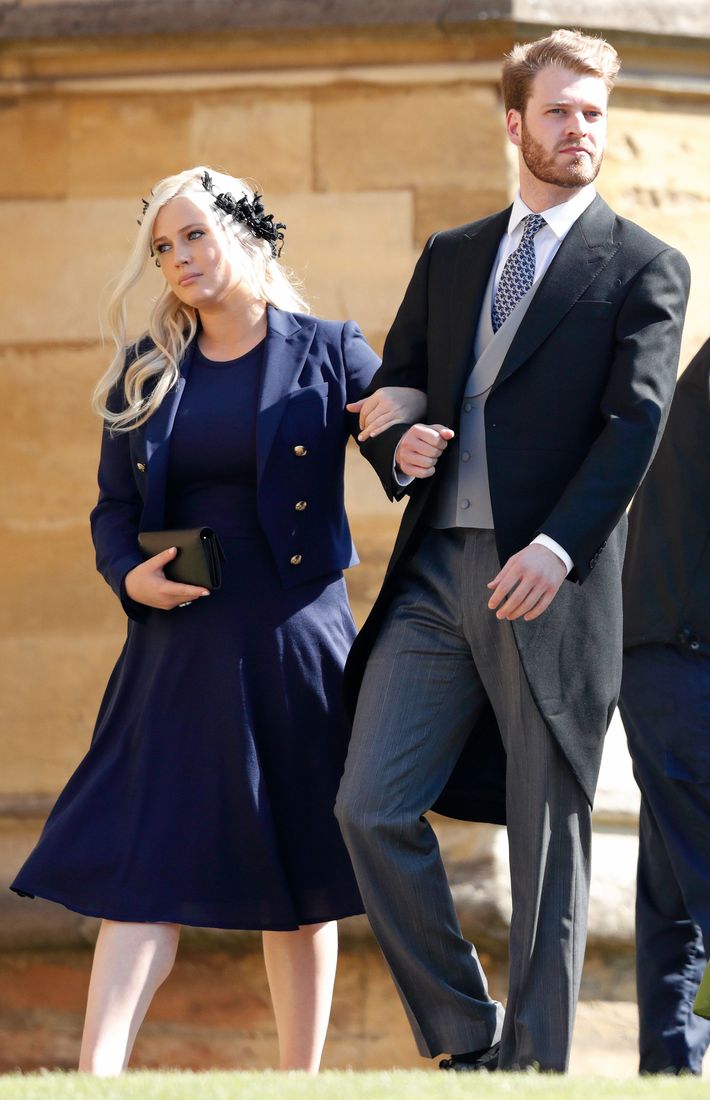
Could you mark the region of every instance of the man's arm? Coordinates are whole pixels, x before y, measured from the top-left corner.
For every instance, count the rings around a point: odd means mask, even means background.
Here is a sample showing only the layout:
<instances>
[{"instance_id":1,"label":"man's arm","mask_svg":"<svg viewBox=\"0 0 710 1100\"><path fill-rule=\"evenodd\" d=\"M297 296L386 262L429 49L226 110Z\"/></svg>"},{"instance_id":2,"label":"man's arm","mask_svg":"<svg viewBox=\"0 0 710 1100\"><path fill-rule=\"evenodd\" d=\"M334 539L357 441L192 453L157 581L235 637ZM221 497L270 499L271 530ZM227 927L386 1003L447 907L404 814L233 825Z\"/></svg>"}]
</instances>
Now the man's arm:
<instances>
[{"instance_id":1,"label":"man's arm","mask_svg":"<svg viewBox=\"0 0 710 1100\"><path fill-rule=\"evenodd\" d=\"M682 331L691 276L684 256L668 248L656 256L637 274L618 315L616 329L616 348L601 408L605 423L580 468L539 530L565 550L574 563L573 579L583 582L594 567L609 535L626 510L651 461L661 437L676 381ZM550 605L566 575L565 566L549 547L533 544L511 557L488 587L493 591L488 605L501 618L533 620Z\"/></svg>"},{"instance_id":2,"label":"man's arm","mask_svg":"<svg viewBox=\"0 0 710 1100\"><path fill-rule=\"evenodd\" d=\"M574 562L576 579L582 582L589 575L608 537L625 512L652 459L662 434L676 382L682 332L690 283L690 271L686 260L678 251L668 249L659 254L640 271L628 293L617 318L615 351L601 408L605 423L578 471L539 530L563 546Z\"/></svg>"},{"instance_id":3,"label":"man's arm","mask_svg":"<svg viewBox=\"0 0 710 1100\"><path fill-rule=\"evenodd\" d=\"M385 386L409 387L427 392L428 379L427 333L429 265L435 234L428 241L416 265L409 284L385 343L382 364L374 376L365 395ZM389 499L401 496L402 489L394 479L394 454L398 444L411 427L411 423L403 422L392 426L381 433L364 441L360 449L378 474Z\"/></svg>"}]
</instances>

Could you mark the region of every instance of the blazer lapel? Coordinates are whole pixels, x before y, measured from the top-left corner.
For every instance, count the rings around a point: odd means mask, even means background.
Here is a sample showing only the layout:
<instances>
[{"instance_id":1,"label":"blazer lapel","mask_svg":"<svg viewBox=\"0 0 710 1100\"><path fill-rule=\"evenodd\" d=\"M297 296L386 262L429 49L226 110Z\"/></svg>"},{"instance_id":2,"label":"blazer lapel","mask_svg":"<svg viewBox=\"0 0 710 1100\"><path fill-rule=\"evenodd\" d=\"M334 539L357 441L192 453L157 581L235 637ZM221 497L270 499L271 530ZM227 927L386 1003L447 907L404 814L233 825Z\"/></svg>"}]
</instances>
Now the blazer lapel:
<instances>
[{"instance_id":1,"label":"blazer lapel","mask_svg":"<svg viewBox=\"0 0 710 1100\"><path fill-rule=\"evenodd\" d=\"M554 329L609 262L620 246L613 241L612 233L615 214L598 195L569 231L543 278L519 328L493 387L495 389L527 360Z\"/></svg>"},{"instance_id":2,"label":"blazer lapel","mask_svg":"<svg viewBox=\"0 0 710 1100\"><path fill-rule=\"evenodd\" d=\"M485 292L501 239L506 230L511 208L509 207L465 235L460 242L452 276L450 337L449 390L446 403L452 416L458 409L465 384L472 366L472 350Z\"/></svg>"},{"instance_id":3,"label":"blazer lapel","mask_svg":"<svg viewBox=\"0 0 710 1100\"><path fill-rule=\"evenodd\" d=\"M141 526L143 530L160 530L164 525L170 435L193 360L196 341L196 336L189 344L179 368L179 377L177 382L165 397L156 411L147 421L145 427L147 471L146 497Z\"/></svg>"},{"instance_id":4,"label":"blazer lapel","mask_svg":"<svg viewBox=\"0 0 710 1100\"><path fill-rule=\"evenodd\" d=\"M316 326L315 322L305 319L297 319L293 314L268 306L267 313L267 333L258 408L256 435L258 480L262 477L278 425L285 410L285 398L294 388L311 346Z\"/></svg>"}]
</instances>

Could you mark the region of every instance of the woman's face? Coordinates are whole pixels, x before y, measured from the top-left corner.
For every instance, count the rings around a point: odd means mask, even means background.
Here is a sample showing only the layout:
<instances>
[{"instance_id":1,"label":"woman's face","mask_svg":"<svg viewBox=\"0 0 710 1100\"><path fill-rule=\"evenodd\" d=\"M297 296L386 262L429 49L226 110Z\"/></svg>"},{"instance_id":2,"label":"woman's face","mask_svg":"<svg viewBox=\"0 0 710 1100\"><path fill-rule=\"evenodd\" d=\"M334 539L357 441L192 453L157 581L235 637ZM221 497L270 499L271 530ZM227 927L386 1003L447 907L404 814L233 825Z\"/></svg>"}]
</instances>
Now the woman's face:
<instances>
[{"instance_id":1,"label":"woman's face","mask_svg":"<svg viewBox=\"0 0 710 1100\"><path fill-rule=\"evenodd\" d=\"M250 296L244 272L245 257L236 243L230 247L231 243L209 208L190 197L182 195L170 200L160 210L154 222L152 244L154 253L159 260L163 275L170 288L181 301L197 309L219 308L229 305L236 297Z\"/></svg>"}]
</instances>

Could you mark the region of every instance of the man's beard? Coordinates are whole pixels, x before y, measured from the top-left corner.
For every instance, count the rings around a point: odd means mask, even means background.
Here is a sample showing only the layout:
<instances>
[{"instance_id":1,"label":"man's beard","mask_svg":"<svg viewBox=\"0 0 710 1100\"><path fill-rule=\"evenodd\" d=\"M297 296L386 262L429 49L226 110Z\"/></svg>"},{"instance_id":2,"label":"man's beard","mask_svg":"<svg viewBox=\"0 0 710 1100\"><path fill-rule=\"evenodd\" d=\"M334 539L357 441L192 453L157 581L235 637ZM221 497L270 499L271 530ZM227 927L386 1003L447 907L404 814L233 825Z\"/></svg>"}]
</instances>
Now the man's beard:
<instances>
[{"instance_id":1,"label":"man's beard","mask_svg":"<svg viewBox=\"0 0 710 1100\"><path fill-rule=\"evenodd\" d=\"M532 137L527 129L523 119L521 127L521 151L524 162L533 176L543 182L570 189L581 187L592 182L596 177L600 169L603 155L601 151L594 155L581 154L574 159L568 158L569 162L564 166L556 162L553 156L549 155L543 146Z\"/></svg>"}]
</instances>

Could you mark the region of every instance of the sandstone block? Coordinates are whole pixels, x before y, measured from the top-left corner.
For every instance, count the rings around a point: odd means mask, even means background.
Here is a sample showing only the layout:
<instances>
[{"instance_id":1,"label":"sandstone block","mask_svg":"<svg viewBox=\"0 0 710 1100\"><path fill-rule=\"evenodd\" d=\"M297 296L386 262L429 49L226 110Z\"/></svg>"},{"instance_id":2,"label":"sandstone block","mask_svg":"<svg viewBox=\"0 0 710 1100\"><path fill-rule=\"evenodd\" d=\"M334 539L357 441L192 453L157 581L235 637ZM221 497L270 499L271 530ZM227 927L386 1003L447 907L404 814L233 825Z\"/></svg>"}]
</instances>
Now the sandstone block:
<instances>
[{"instance_id":1,"label":"sandstone block","mask_svg":"<svg viewBox=\"0 0 710 1100\"><path fill-rule=\"evenodd\" d=\"M638 854L638 838L635 832L603 831L595 829L593 833L592 851L593 855L589 910L589 944L604 945L607 950L616 947L632 948L634 941L634 918L636 883L636 869Z\"/></svg>"},{"instance_id":2,"label":"sandstone block","mask_svg":"<svg viewBox=\"0 0 710 1100\"><path fill-rule=\"evenodd\" d=\"M96 473L100 441L101 423L88 407L89 394L103 366L104 350L97 346L59 346L7 347L0 351L0 402L6 411L6 429L0 438L0 465L11 474L4 480L1 530L4 549L3 570L6 585L0 612L0 630L5 638L22 649L24 636L35 633L60 638L69 630L92 633L98 630L117 631L117 640L125 625L118 602L95 570L88 518L97 496ZM24 669L31 683L31 664Z\"/></svg>"},{"instance_id":3,"label":"sandstone block","mask_svg":"<svg viewBox=\"0 0 710 1100\"><path fill-rule=\"evenodd\" d=\"M0 526L0 534L6 545L3 564L5 586L0 614L0 632L9 641L13 640L21 649L24 636L35 633L54 638L57 645L61 645L63 636L70 632L92 635L96 632L115 632L117 641L125 630L125 620L118 600L95 569L94 550L91 541L87 517L77 524L57 522L33 526L28 530L17 531L6 525ZM25 672L32 675L31 665Z\"/></svg>"},{"instance_id":4,"label":"sandstone block","mask_svg":"<svg viewBox=\"0 0 710 1100\"><path fill-rule=\"evenodd\" d=\"M505 181L505 137L501 107L494 87L459 84L381 88L354 86L319 92L315 109L316 186L324 191L413 187L442 188L442 199L445 203L445 188L453 184L475 190L479 187L495 188Z\"/></svg>"},{"instance_id":5,"label":"sandstone block","mask_svg":"<svg viewBox=\"0 0 710 1100\"><path fill-rule=\"evenodd\" d=\"M699 8L690 0L677 0L671 7L659 0L651 0L643 5L642 28L646 34L687 35L698 35L710 32L710 23L707 12ZM621 28L638 34L641 29L639 25L640 11L636 3L620 3L616 0L594 0L593 4L585 0L577 9L575 26L606 29ZM548 0L543 13L535 0L520 0L515 6L516 19L537 23L542 17L552 26L569 25L569 9L564 0Z\"/></svg>"},{"instance_id":6,"label":"sandstone block","mask_svg":"<svg viewBox=\"0 0 710 1100\"><path fill-rule=\"evenodd\" d=\"M58 201L41 203L14 201L0 204L0 229L8 251L13 257L12 280L7 280L0 304L0 327L5 343L68 342L94 341L98 338L101 306L107 299L109 281L125 264L134 240L136 218L140 212L140 195L137 191L136 198ZM134 295L135 305L132 315L137 332L145 326L150 299L161 288L160 273L150 264L145 279Z\"/></svg>"},{"instance_id":7,"label":"sandstone block","mask_svg":"<svg viewBox=\"0 0 710 1100\"><path fill-rule=\"evenodd\" d=\"M0 102L0 147L11 154L0 177L0 199L58 198L65 194L68 171L67 112L66 102L60 98L33 97L24 99Z\"/></svg>"},{"instance_id":8,"label":"sandstone block","mask_svg":"<svg viewBox=\"0 0 710 1100\"><path fill-rule=\"evenodd\" d=\"M623 213L625 209L682 211L686 216L702 211L702 206L710 200L710 115L702 105L696 107L655 103L652 110L646 101L635 102L633 97L620 91L612 102L608 148L599 180L604 193L613 207Z\"/></svg>"},{"instance_id":9,"label":"sandstone block","mask_svg":"<svg viewBox=\"0 0 710 1100\"><path fill-rule=\"evenodd\" d=\"M614 715L605 740L602 762L594 805L595 823L599 826L613 826L633 829L637 828L640 800L639 790L633 776L632 765L627 746L626 737L618 709Z\"/></svg>"},{"instance_id":10,"label":"sandstone block","mask_svg":"<svg viewBox=\"0 0 710 1100\"><path fill-rule=\"evenodd\" d=\"M0 772L4 794L59 791L88 748L101 696L120 648L114 636L82 635L72 631L69 623L66 634L59 636L45 634L4 639L0 643L1 696L3 700L4 735L1 747Z\"/></svg>"},{"instance_id":11,"label":"sandstone block","mask_svg":"<svg viewBox=\"0 0 710 1100\"><path fill-rule=\"evenodd\" d=\"M141 198L158 179L190 166L190 147L192 100L189 96L108 95L104 96L81 96L71 99L68 110L68 141L69 145L68 192L71 197L111 197L126 196L132 198L138 216Z\"/></svg>"},{"instance_id":12,"label":"sandstone block","mask_svg":"<svg viewBox=\"0 0 710 1100\"><path fill-rule=\"evenodd\" d=\"M635 995L632 982L627 979L627 1000L619 1000L618 985L611 990L611 1000L580 1000L575 1023L575 1033L570 1060L570 1076L592 1078L596 1077L631 1078L636 1075L638 1062L638 1010L634 999ZM627 975L630 969L630 963L627 959L625 969Z\"/></svg>"},{"instance_id":13,"label":"sandstone block","mask_svg":"<svg viewBox=\"0 0 710 1100\"><path fill-rule=\"evenodd\" d=\"M608 148L598 182L601 193L613 208L685 254L691 266L693 283L684 333L681 361L682 368L708 336L706 311L707 287L710 280L710 261L706 244L710 230L710 116L704 103L692 104L666 99L651 100L622 88L614 93L610 112Z\"/></svg>"},{"instance_id":14,"label":"sandstone block","mask_svg":"<svg viewBox=\"0 0 710 1100\"><path fill-rule=\"evenodd\" d=\"M292 93L280 95L255 90L246 94L226 93L203 95L195 98L190 125L189 160L183 167L193 164L206 164L254 182L258 190L266 193L266 209L272 211L271 197L275 191L304 191L310 189L312 177L312 107L309 99ZM283 220L276 210L277 220Z\"/></svg>"},{"instance_id":15,"label":"sandstone block","mask_svg":"<svg viewBox=\"0 0 710 1100\"><path fill-rule=\"evenodd\" d=\"M20 812L13 815L0 811L0 954L15 960L14 972L17 981L12 996L17 998L16 1006L21 1012L32 1004L33 996L21 979L26 969L17 959L17 948L41 948L51 944L86 944L88 940L87 918L71 912L62 906L39 899L23 899L9 890L9 885L36 844L54 798L42 798L42 810L33 817ZM0 998L6 1007L10 1002L0 974ZM0 796L0 807L6 807L8 801ZM46 999L42 997L43 1007L51 1008ZM8 1054L7 1043L2 1043L3 1053ZM0 1067L11 1068L3 1065L0 1053ZM22 799L18 797L14 801L21 804ZM18 1051L13 1050L12 1055L17 1057Z\"/></svg>"},{"instance_id":16,"label":"sandstone block","mask_svg":"<svg viewBox=\"0 0 710 1100\"><path fill-rule=\"evenodd\" d=\"M499 184L474 188L452 186L417 188L415 192L415 239L418 246L422 248L427 239L435 232L467 223L488 215L504 208L511 201L503 178Z\"/></svg>"},{"instance_id":17,"label":"sandstone block","mask_svg":"<svg viewBox=\"0 0 710 1100\"><path fill-rule=\"evenodd\" d=\"M255 943L245 944L228 935L221 946L197 950L181 945L174 972L157 993L136 1045L132 1068L262 1069L276 1066L277 1044L260 947ZM89 950L4 951L0 963L0 1026L6 1039L0 1059L0 1072L76 1066L91 960ZM376 948L361 949L342 944L331 1021L324 1059L324 1069L387 1070L393 1067L436 1070L437 1061L420 1059L386 965ZM624 998L619 997L619 982L609 983L603 994L580 1002L571 1058L571 1075L633 1077L636 1073L637 1028L635 1006L628 992L630 964L628 957L623 966ZM481 956L495 997L505 997L505 970L497 959ZM39 902L22 902L23 907L38 907Z\"/></svg>"},{"instance_id":18,"label":"sandstone block","mask_svg":"<svg viewBox=\"0 0 710 1100\"><path fill-rule=\"evenodd\" d=\"M413 210L411 195L400 190L385 193L371 192L328 194L297 194L274 196L273 206L288 225L287 245L282 259L303 278L314 313L325 317L355 319L367 333L385 331L389 328L410 277L417 256L412 246Z\"/></svg>"},{"instance_id":19,"label":"sandstone block","mask_svg":"<svg viewBox=\"0 0 710 1100\"><path fill-rule=\"evenodd\" d=\"M96 497L96 470L102 425L90 408L91 392L108 359L109 351L98 346L15 346L0 349L0 402L6 411L6 430L0 438L0 464L13 473L3 486L3 522L12 524L13 530L54 530L69 523L84 523Z\"/></svg>"},{"instance_id":20,"label":"sandstone block","mask_svg":"<svg viewBox=\"0 0 710 1100\"><path fill-rule=\"evenodd\" d=\"M654 207L644 204L624 207L618 211L630 218L671 246L679 249L687 258L691 271L691 289L683 334L679 368L683 369L710 334L707 315L707 288L710 284L710 255L706 244L710 236L710 203L705 203L690 214L687 209L664 205Z\"/></svg>"},{"instance_id":21,"label":"sandstone block","mask_svg":"<svg viewBox=\"0 0 710 1100\"><path fill-rule=\"evenodd\" d=\"M107 302L107 283L124 265L132 245L137 206L132 200L105 199L37 204L14 202L0 206L0 229L14 257L13 278L0 303L0 325L8 342L65 341L97 340L102 302ZM329 317L354 318L365 328L380 333L387 330L401 299L417 255L412 248L412 199L406 192L315 195L311 194L272 195L273 208L290 227L284 261L303 277L315 312ZM161 289L160 273L149 264L144 279L131 294L132 333L146 326L152 297ZM67 254L65 240L72 239L71 257ZM40 266L34 259L40 252L45 258ZM28 309L29 301L42 304Z\"/></svg>"}]
</instances>

